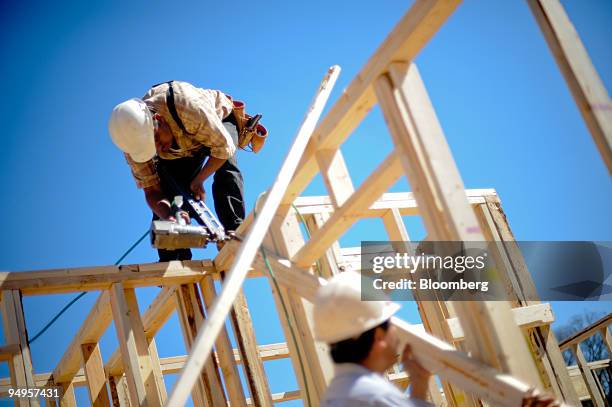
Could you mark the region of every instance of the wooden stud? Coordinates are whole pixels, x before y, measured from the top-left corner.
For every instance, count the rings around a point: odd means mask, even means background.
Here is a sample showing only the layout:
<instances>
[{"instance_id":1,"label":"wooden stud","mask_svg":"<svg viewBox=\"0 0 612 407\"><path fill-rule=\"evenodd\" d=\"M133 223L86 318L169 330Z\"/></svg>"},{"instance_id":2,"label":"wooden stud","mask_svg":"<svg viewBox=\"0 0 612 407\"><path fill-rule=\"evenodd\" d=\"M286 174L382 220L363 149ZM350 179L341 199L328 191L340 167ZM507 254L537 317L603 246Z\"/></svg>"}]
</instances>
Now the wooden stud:
<instances>
[{"instance_id":1,"label":"wooden stud","mask_svg":"<svg viewBox=\"0 0 612 407\"><path fill-rule=\"evenodd\" d=\"M89 343L97 343L101 338L112 322L112 311L110 303L110 296L108 291L103 291L96 300L85 320L72 340L53 372L53 377L56 382L71 382L74 376L81 368L83 359L81 345Z\"/></svg>"},{"instance_id":2,"label":"wooden stud","mask_svg":"<svg viewBox=\"0 0 612 407\"><path fill-rule=\"evenodd\" d=\"M171 316L175 309L176 304L174 299L175 295L176 287L164 287L154 299L143 315L142 320L145 333L148 341L152 340L159 330ZM109 359L105 367L106 372L110 376L121 376L124 371L121 357L120 350L116 350Z\"/></svg>"},{"instance_id":3,"label":"wooden stud","mask_svg":"<svg viewBox=\"0 0 612 407\"><path fill-rule=\"evenodd\" d=\"M59 401L60 407L76 407L76 400L74 391L74 387L73 383L69 382L70 383L58 383L58 386L62 386L62 395Z\"/></svg>"},{"instance_id":4,"label":"wooden stud","mask_svg":"<svg viewBox=\"0 0 612 407\"><path fill-rule=\"evenodd\" d=\"M539 304L537 291L520 250L516 243L498 196L488 196L485 203L475 206L477 216L480 222L485 237L490 244L491 251L499 273L505 280L508 291L508 299L516 307ZM554 334L548 325L540 325L528 330L523 328L545 389L552 392L560 399L572 405L579 405L580 401L576 392L574 385L567 372L567 368Z\"/></svg>"},{"instance_id":5,"label":"wooden stud","mask_svg":"<svg viewBox=\"0 0 612 407\"><path fill-rule=\"evenodd\" d=\"M323 344L315 342L313 332L313 322L309 317L312 305L299 296L296 291L285 288L281 285L277 287L275 283L283 284L275 274L274 279L270 275L270 282L276 305L277 310L292 358L291 359L301 392L304 396L304 405L308 406L317 404L320 399L324 396L326 388L333 376L333 368L327 347ZM297 251L304 243L297 219L294 213L290 213L284 219L277 215L274 220L265 244L274 251L269 254L277 253L285 257L289 257ZM270 256L270 260L275 256Z\"/></svg>"},{"instance_id":6,"label":"wooden stud","mask_svg":"<svg viewBox=\"0 0 612 407\"><path fill-rule=\"evenodd\" d=\"M376 83L376 92L403 166L423 214L423 220L431 239L441 241L482 241L484 237L473 211L467 201L463 184L424 86L414 64L395 63L390 65L389 76L382 76ZM510 305L502 301L491 302L481 301L463 301L454 303L455 310L459 316L465 332L469 334L466 338L466 343L473 356L505 372L510 373L537 387L542 386L526 342L517 326L503 322L511 319Z\"/></svg>"},{"instance_id":7,"label":"wooden stud","mask_svg":"<svg viewBox=\"0 0 612 407\"><path fill-rule=\"evenodd\" d=\"M602 329L608 327L612 322L612 312L597 321L586 327L580 331L569 337L559 343L559 347L563 350L568 349L572 345L582 342L590 337Z\"/></svg>"},{"instance_id":8,"label":"wooden stud","mask_svg":"<svg viewBox=\"0 0 612 407\"><path fill-rule=\"evenodd\" d=\"M124 288L123 284L119 283L111 285L110 295L112 310L128 386L131 405L153 407L162 405L160 394L154 374L148 345L139 311L135 290L131 288Z\"/></svg>"},{"instance_id":9,"label":"wooden stud","mask_svg":"<svg viewBox=\"0 0 612 407\"><path fill-rule=\"evenodd\" d=\"M109 384L111 384L111 394L113 397L113 407L131 407L129 393L126 376L122 375L119 376L112 376L109 380Z\"/></svg>"},{"instance_id":10,"label":"wooden stud","mask_svg":"<svg viewBox=\"0 0 612 407\"><path fill-rule=\"evenodd\" d=\"M588 54L579 36L559 0L528 0L529 5L538 23L574 98L580 112L611 175L612 175L612 103L605 87L590 59Z\"/></svg>"},{"instance_id":11,"label":"wooden stud","mask_svg":"<svg viewBox=\"0 0 612 407\"><path fill-rule=\"evenodd\" d=\"M332 244L330 248L326 250L324 256L319 259L316 266L321 268L316 271L321 273L320 276L327 279L341 271L345 271L346 267L344 263L339 243L337 241ZM310 232L313 233L322 228L325 223L329 220L330 215L327 213L322 213L318 214L313 214L305 216L306 226Z\"/></svg>"},{"instance_id":12,"label":"wooden stud","mask_svg":"<svg viewBox=\"0 0 612 407\"><path fill-rule=\"evenodd\" d=\"M433 301L429 300L423 301L420 297L420 293L417 289L414 293L421 319L427 332L450 343L454 341L453 325L448 322L450 314L446 307L445 301ZM399 209L395 208L389 210L383 217L383 223L387 232L390 241L394 242L394 249L399 253L407 253L412 254L413 250L409 244L410 238L400 213ZM442 384L448 405L453 406L459 405L463 406L476 405L475 401L468 395L447 381L442 381ZM440 395L433 394L433 399L438 399ZM461 329L460 324L457 324L457 328Z\"/></svg>"},{"instance_id":13,"label":"wooden stud","mask_svg":"<svg viewBox=\"0 0 612 407\"><path fill-rule=\"evenodd\" d=\"M205 320L204 313L198 291L197 286L193 284L181 285L176 292L176 303L184 340L187 351L191 351L195 339L202 325ZM192 396L195 405L212 407L227 404L219 376L217 365L214 359L208 359L200 374L195 386L192 388Z\"/></svg>"},{"instance_id":14,"label":"wooden stud","mask_svg":"<svg viewBox=\"0 0 612 407\"><path fill-rule=\"evenodd\" d=\"M175 407L182 406L187 398L190 390L197 379L206 359L209 358L216 338L222 327L236 297L239 292L268 229L298 165L298 160L302 155L334 85L339 73L339 67L335 66L329 69L320 86L289 151L268 194L262 207L238 252L234 261L227 275L227 279L219 296L211 308L209 317L203 325L202 330L207 335L202 334L197 337L186 365L181 374L168 400L168 407Z\"/></svg>"},{"instance_id":15,"label":"wooden stud","mask_svg":"<svg viewBox=\"0 0 612 407\"><path fill-rule=\"evenodd\" d=\"M91 405L94 406L101 406L103 407L110 406L110 402L106 385L106 380L102 358L98 343L86 343L81 345L81 351L83 359L83 363Z\"/></svg>"},{"instance_id":16,"label":"wooden stud","mask_svg":"<svg viewBox=\"0 0 612 407\"><path fill-rule=\"evenodd\" d=\"M589 366L580 347L579 343L574 343L571 345L571 349L577 361L577 364L581 372L583 378L588 390L592 401L595 406L604 406L603 396L599 387L594 373Z\"/></svg>"},{"instance_id":17,"label":"wooden stud","mask_svg":"<svg viewBox=\"0 0 612 407\"><path fill-rule=\"evenodd\" d=\"M234 354L228 332L224 326L215 344L219 361L219 365L224 378L224 382L227 390L229 402L232 407L242 407L246 406L246 398L242 386ZM204 303L207 309L211 307L216 296L213 277L205 276L201 283L201 290ZM261 386L253 385L256 391L251 393L257 394ZM262 365L260 360L257 365ZM261 372L264 372L262 366Z\"/></svg>"},{"instance_id":18,"label":"wooden stud","mask_svg":"<svg viewBox=\"0 0 612 407\"><path fill-rule=\"evenodd\" d=\"M32 363L27 330L23 310L20 291L16 290L3 290L1 303L4 327L4 333L5 339L8 345L18 345L18 350L13 355L9 361L9 369L11 374L12 384L16 387L32 388L36 387L34 380L34 371ZM22 398L20 399L15 399L15 405L24 406L40 406L38 399L30 399Z\"/></svg>"},{"instance_id":19,"label":"wooden stud","mask_svg":"<svg viewBox=\"0 0 612 407\"><path fill-rule=\"evenodd\" d=\"M153 372L154 377L157 384L157 388L159 392L159 397L163 404L167 398L167 394L165 384L163 377L159 355L157 350L156 343L154 338L147 338L148 342L148 349L151 361ZM146 330L145 335L146 337Z\"/></svg>"},{"instance_id":20,"label":"wooden stud","mask_svg":"<svg viewBox=\"0 0 612 407\"><path fill-rule=\"evenodd\" d=\"M316 154L317 162L327 190L333 205L336 208L340 207L353 193L354 189L346 163L340 150L329 149L331 150L318 150Z\"/></svg>"}]
</instances>

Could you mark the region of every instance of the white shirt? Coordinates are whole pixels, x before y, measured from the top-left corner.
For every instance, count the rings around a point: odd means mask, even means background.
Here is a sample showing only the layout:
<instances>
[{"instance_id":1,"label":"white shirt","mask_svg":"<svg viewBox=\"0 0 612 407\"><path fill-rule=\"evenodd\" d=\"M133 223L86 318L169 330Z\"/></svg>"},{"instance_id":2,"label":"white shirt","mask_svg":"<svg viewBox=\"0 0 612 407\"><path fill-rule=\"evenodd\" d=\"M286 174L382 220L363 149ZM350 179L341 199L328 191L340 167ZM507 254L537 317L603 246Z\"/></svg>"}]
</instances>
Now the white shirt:
<instances>
[{"instance_id":1,"label":"white shirt","mask_svg":"<svg viewBox=\"0 0 612 407\"><path fill-rule=\"evenodd\" d=\"M336 373L329 386L325 396L320 405L322 407L393 407L397 406L402 407L429 407L434 405L423 400L410 398L407 394L403 393L394 385L381 375L366 368L358 364L346 363L336 365Z\"/></svg>"}]
</instances>

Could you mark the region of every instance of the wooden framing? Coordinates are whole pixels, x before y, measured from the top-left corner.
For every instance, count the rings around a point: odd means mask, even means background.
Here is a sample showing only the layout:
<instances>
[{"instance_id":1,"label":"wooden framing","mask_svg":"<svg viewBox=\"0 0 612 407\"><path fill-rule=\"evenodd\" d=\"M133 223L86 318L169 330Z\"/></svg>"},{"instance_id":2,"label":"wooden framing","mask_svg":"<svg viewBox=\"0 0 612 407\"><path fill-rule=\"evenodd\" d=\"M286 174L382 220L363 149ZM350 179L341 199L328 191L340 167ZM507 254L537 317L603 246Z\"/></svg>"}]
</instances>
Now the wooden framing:
<instances>
[{"instance_id":1,"label":"wooden framing","mask_svg":"<svg viewBox=\"0 0 612 407\"><path fill-rule=\"evenodd\" d=\"M602 361L587 363L579 348L580 341L598 331L610 351L609 318L559 345L549 327L554 318L549 305L540 303L494 190L466 190L413 59L457 7L461 0L417 0L332 107L327 115L317 124L340 69L332 67L322 83L272 187L237 232L245 240L228 242L214 261L207 260L8 273L0 273L3 318L7 343L0 347L0 360L9 361L11 378L0 380L0 393L10 386L34 387L56 384L65 390L59 405L75 406L74 386L87 386L92 405L135 406L181 406L192 392L195 405L270 406L277 402L302 398L308 406L317 406L333 373L325 345L314 341L311 320L311 302L326 279L352 266L358 253L344 254L337 240L361 217L381 218L391 240L410 241L401 216L421 215L431 240L488 240L498 242L494 253L508 301L451 303L443 301L417 301L424 325L410 325L396 318L392 320L402 339L410 343L420 361L442 380L445 400L435 384L429 389L432 401L452 406L480 406L479 398L489 405L519 406L530 388L548 389L568 403L580 403L572 381L580 370L590 397L596 404L602 402L592 370L605 365ZM558 0L528 0L600 151L612 174L612 104ZM20 296L78 292L102 291L53 373L34 375ZM396 147L361 185L354 187L340 147L375 104L379 103ZM269 277L287 343L258 346L242 288L245 277ZM154 336L176 309L189 355L160 358ZM290 356L300 389L271 395L262 361ZM113 319L120 346L104 366L98 342ZM156 285L163 288L143 315L139 313L135 288ZM319 171L330 196L298 197ZM404 174L409 179L413 193L385 193ZM561 356L563 348L572 348L578 361L570 376ZM168 398L162 375L181 373L178 381ZM403 387L409 382L405 373L396 369L387 377ZM242 362L252 398L247 399L237 370ZM230 318L239 349L232 349L224 322ZM310 239L303 239L294 204L310 230ZM222 280L222 289L217 296L213 280ZM19 405L38 405L37 400L21 400Z\"/></svg>"},{"instance_id":2,"label":"wooden framing","mask_svg":"<svg viewBox=\"0 0 612 407\"><path fill-rule=\"evenodd\" d=\"M110 295L113 315L125 370L125 374L129 390L130 402L133 405L154 407L162 405L162 397L154 374L148 345L139 311L135 292L133 288L125 288L122 283L116 283L111 286Z\"/></svg>"},{"instance_id":3,"label":"wooden framing","mask_svg":"<svg viewBox=\"0 0 612 407\"><path fill-rule=\"evenodd\" d=\"M528 3L575 100L576 104L611 175L612 175L612 103L603 83L591 61L587 52L579 36L559 0L528 0Z\"/></svg>"},{"instance_id":4,"label":"wooden framing","mask_svg":"<svg viewBox=\"0 0 612 407\"><path fill-rule=\"evenodd\" d=\"M608 314L597 321L571 336L563 340L559 345L560 350L571 350L577 361L577 366L587 391L592 402L598 406L603 406L605 397L597 376L595 373L595 369L606 367L606 365L596 365L604 361L595 361L588 363L580 347L580 343L594 335L601 335L602 340L609 353L612 349L610 342L610 336L609 327L612 323L612 314ZM607 365L610 365L609 359Z\"/></svg>"},{"instance_id":5,"label":"wooden framing","mask_svg":"<svg viewBox=\"0 0 612 407\"><path fill-rule=\"evenodd\" d=\"M186 349L190 350L201 326L205 318L202 304L198 292L198 288L192 284L188 284L179 286L176 292L176 299L180 322ZM196 385L193 389L192 394L193 399L196 406L212 407L218 405L224 405L227 403L222 389L217 365L214 359L209 359L204 367Z\"/></svg>"}]
</instances>

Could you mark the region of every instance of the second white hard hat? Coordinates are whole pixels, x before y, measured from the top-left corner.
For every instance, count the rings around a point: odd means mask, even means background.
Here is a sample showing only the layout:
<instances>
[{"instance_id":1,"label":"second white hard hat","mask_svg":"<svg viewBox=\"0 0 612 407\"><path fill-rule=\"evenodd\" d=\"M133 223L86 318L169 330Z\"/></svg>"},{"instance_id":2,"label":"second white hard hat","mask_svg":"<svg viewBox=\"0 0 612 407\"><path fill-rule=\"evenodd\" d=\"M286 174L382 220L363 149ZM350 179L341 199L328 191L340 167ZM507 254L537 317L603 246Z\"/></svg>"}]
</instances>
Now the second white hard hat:
<instances>
[{"instance_id":1,"label":"second white hard hat","mask_svg":"<svg viewBox=\"0 0 612 407\"><path fill-rule=\"evenodd\" d=\"M383 323L396 313L400 305L390 301L368 301L362 300L361 291L362 284L361 277L358 273L349 271L338 274L331 278L327 284L319 289L314 303L313 314L316 339L330 344L357 337L363 333Z\"/></svg>"},{"instance_id":2,"label":"second white hard hat","mask_svg":"<svg viewBox=\"0 0 612 407\"><path fill-rule=\"evenodd\" d=\"M156 155L156 150L154 136L154 127L153 116L144 102L140 99L134 98L121 103L114 108L111 114L108 125L110 134L113 141L122 151L130 155L133 160L137 162L145 162L150 160Z\"/></svg>"}]
</instances>

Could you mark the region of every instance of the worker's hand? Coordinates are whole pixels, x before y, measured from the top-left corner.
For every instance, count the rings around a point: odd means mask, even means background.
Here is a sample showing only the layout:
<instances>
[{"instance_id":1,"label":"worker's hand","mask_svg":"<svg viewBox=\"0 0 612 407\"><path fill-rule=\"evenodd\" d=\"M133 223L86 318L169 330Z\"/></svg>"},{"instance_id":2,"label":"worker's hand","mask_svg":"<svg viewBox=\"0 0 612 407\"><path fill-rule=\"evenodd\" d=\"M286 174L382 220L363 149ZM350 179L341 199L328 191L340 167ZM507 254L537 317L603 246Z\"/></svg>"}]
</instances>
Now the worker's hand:
<instances>
[{"instance_id":1,"label":"worker's hand","mask_svg":"<svg viewBox=\"0 0 612 407\"><path fill-rule=\"evenodd\" d=\"M191 220L188 212L184 211L180 211L182 212L179 212L180 217L185 220L185 221L188 226L191 222ZM167 220L174 222L177 222L176 216L170 215Z\"/></svg>"},{"instance_id":2,"label":"worker's hand","mask_svg":"<svg viewBox=\"0 0 612 407\"><path fill-rule=\"evenodd\" d=\"M404 368L408 372L412 387L411 394L413 398L426 399L428 390L429 380L432 374L414 358L410 345L406 345L402 353L401 358Z\"/></svg>"},{"instance_id":3,"label":"worker's hand","mask_svg":"<svg viewBox=\"0 0 612 407\"><path fill-rule=\"evenodd\" d=\"M531 389L528 394L523 400L522 407L558 407L562 404L557 400L551 394L547 393L542 393L535 389Z\"/></svg>"},{"instance_id":4,"label":"worker's hand","mask_svg":"<svg viewBox=\"0 0 612 407\"><path fill-rule=\"evenodd\" d=\"M197 178L194 178L190 185L190 188L196 200L199 200L204 201L205 199L205 192L203 184L203 180L202 179L201 181L199 177L195 177Z\"/></svg>"}]
</instances>

